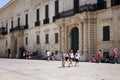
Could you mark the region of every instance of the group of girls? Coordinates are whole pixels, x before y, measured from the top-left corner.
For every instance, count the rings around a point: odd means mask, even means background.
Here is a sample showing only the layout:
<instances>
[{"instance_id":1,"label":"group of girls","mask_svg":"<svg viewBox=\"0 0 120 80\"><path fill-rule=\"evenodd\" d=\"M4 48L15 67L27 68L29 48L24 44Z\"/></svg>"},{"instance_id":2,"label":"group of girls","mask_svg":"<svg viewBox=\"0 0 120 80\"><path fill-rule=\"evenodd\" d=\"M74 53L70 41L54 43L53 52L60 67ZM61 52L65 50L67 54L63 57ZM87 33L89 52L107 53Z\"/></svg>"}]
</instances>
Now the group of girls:
<instances>
[{"instance_id":1,"label":"group of girls","mask_svg":"<svg viewBox=\"0 0 120 80\"><path fill-rule=\"evenodd\" d=\"M69 53L69 51L63 52L65 51L61 51L61 55L62 67L66 67L65 66L67 63L68 67L73 66L73 61L75 61L75 66L78 66L79 64L80 54L78 50L76 53L75 52L74 54L72 49Z\"/></svg>"}]
</instances>

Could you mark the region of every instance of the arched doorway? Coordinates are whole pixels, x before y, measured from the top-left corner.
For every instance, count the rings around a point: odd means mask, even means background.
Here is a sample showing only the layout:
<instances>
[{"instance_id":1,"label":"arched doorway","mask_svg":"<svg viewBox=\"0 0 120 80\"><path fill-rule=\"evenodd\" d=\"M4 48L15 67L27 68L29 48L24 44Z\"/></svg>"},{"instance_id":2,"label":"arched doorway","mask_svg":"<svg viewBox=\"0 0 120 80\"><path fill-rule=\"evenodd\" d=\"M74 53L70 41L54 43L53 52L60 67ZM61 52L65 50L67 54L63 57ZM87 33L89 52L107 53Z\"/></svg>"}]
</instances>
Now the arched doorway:
<instances>
[{"instance_id":1,"label":"arched doorway","mask_svg":"<svg viewBox=\"0 0 120 80\"><path fill-rule=\"evenodd\" d=\"M76 27L74 27L71 31L71 50L73 50L74 54L79 48L79 29Z\"/></svg>"}]
</instances>

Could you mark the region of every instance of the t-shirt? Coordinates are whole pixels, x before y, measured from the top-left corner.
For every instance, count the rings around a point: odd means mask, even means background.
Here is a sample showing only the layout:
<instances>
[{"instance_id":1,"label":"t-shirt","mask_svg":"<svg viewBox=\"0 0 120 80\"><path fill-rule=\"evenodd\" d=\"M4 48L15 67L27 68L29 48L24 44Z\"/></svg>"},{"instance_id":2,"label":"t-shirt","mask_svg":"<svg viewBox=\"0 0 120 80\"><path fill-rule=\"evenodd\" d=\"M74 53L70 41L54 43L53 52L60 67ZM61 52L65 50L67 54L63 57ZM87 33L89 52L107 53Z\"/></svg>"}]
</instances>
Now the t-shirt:
<instances>
[{"instance_id":1,"label":"t-shirt","mask_svg":"<svg viewBox=\"0 0 120 80\"><path fill-rule=\"evenodd\" d=\"M117 57L118 55L117 51L115 50L113 51L114 57Z\"/></svg>"},{"instance_id":2,"label":"t-shirt","mask_svg":"<svg viewBox=\"0 0 120 80\"><path fill-rule=\"evenodd\" d=\"M101 57L101 53L102 52L98 51L97 56L99 59Z\"/></svg>"},{"instance_id":3,"label":"t-shirt","mask_svg":"<svg viewBox=\"0 0 120 80\"><path fill-rule=\"evenodd\" d=\"M74 54L72 53L70 53L70 58L74 58Z\"/></svg>"},{"instance_id":4,"label":"t-shirt","mask_svg":"<svg viewBox=\"0 0 120 80\"><path fill-rule=\"evenodd\" d=\"M48 56L50 56L50 52L48 50L47 55Z\"/></svg>"},{"instance_id":5,"label":"t-shirt","mask_svg":"<svg viewBox=\"0 0 120 80\"><path fill-rule=\"evenodd\" d=\"M76 59L79 59L80 56L79 53L76 53L75 56Z\"/></svg>"}]
</instances>

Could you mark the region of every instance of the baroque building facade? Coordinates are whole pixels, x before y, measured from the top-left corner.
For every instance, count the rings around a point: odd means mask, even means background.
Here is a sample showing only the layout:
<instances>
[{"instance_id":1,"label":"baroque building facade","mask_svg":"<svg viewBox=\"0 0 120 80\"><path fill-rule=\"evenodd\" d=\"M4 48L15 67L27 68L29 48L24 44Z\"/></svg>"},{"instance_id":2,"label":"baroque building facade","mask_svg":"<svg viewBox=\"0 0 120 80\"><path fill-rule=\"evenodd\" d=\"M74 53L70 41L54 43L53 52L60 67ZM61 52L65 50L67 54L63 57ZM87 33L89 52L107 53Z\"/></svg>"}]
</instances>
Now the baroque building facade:
<instances>
[{"instance_id":1,"label":"baroque building facade","mask_svg":"<svg viewBox=\"0 0 120 80\"><path fill-rule=\"evenodd\" d=\"M97 50L101 49L103 53L103 57L105 56L112 55L112 50L115 46L120 53L120 31L119 33L120 27L120 1L118 0L12 0L2 8L0 10L0 57L7 57L9 52L10 54L11 52L11 57L14 58L22 56L23 54L24 49L29 51L32 52L38 50L45 58L46 54L45 55L46 50L48 50L58 52L61 50L73 50L75 53L78 49L81 54L81 60L85 61L89 59L91 55L95 55ZM56 59L60 59L60 55L56 53Z\"/></svg>"}]
</instances>

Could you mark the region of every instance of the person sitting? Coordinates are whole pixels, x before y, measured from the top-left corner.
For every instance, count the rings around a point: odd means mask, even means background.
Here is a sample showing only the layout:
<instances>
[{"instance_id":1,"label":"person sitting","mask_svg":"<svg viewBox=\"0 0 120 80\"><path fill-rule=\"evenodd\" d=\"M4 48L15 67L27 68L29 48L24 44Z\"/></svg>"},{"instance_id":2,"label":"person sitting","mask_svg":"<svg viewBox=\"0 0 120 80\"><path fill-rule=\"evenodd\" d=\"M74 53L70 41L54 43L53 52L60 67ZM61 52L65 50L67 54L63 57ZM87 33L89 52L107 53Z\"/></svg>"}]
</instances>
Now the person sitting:
<instances>
[{"instance_id":1,"label":"person sitting","mask_svg":"<svg viewBox=\"0 0 120 80\"><path fill-rule=\"evenodd\" d=\"M96 62L96 60L94 56L92 56L90 60L90 62L93 62L91 63Z\"/></svg>"}]
</instances>

